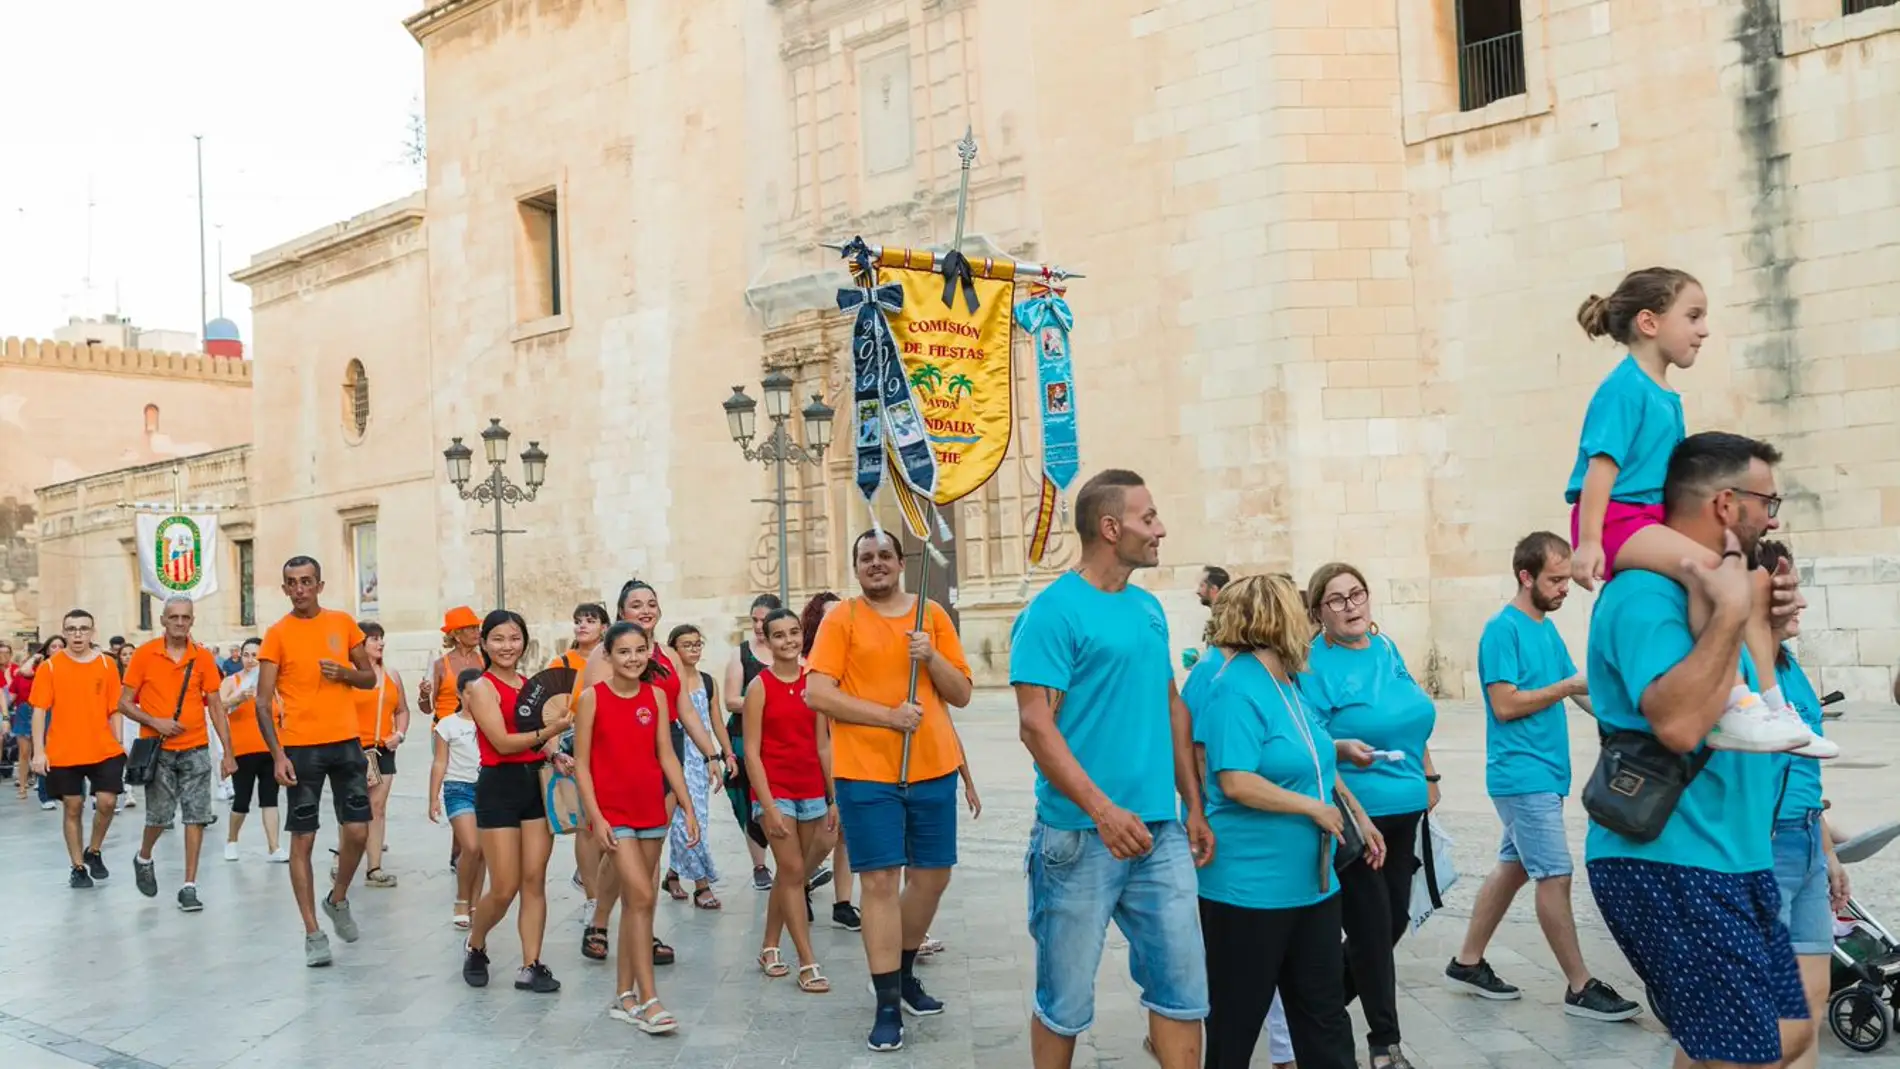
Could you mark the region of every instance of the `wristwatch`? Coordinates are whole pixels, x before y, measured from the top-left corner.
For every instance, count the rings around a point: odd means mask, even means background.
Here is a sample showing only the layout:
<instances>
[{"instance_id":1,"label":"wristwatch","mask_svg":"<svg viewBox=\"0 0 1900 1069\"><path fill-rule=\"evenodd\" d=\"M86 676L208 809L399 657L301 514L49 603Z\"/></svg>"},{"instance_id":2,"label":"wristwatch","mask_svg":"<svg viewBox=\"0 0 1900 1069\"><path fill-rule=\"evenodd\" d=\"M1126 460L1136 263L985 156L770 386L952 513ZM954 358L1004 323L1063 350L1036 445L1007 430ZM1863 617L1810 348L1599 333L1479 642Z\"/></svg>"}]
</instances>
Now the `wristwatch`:
<instances>
[{"instance_id":1,"label":"wristwatch","mask_svg":"<svg viewBox=\"0 0 1900 1069\"><path fill-rule=\"evenodd\" d=\"M705 759L708 763L723 762L726 756L723 751L715 751L714 753L707 755Z\"/></svg>"}]
</instances>

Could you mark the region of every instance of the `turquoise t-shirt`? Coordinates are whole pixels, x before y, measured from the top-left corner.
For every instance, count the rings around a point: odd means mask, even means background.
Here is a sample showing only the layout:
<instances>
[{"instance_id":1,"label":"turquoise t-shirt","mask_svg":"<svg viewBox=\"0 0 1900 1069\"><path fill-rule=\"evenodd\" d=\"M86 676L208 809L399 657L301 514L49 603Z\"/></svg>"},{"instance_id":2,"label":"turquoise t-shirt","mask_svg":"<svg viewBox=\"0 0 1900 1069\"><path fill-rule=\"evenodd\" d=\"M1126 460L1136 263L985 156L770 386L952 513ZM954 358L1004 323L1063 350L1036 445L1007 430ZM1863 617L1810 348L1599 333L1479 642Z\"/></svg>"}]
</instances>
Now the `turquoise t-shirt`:
<instances>
[{"instance_id":1,"label":"turquoise t-shirt","mask_svg":"<svg viewBox=\"0 0 1900 1069\"><path fill-rule=\"evenodd\" d=\"M1250 909L1295 909L1324 900L1337 890L1330 873L1333 841L1307 816L1257 810L1226 797L1217 780L1221 771L1248 771L1283 789L1331 803L1335 781L1332 739L1319 719L1305 708L1295 684L1277 682L1254 655L1236 657L1212 684L1196 724L1197 740L1206 747L1207 769L1205 788L1207 818L1217 843L1214 859L1199 871L1199 894L1210 900ZM1321 865L1329 872L1326 890L1320 888Z\"/></svg>"},{"instance_id":2,"label":"turquoise t-shirt","mask_svg":"<svg viewBox=\"0 0 1900 1069\"><path fill-rule=\"evenodd\" d=\"M1201 653L1200 657L1188 674L1181 687L1180 696L1189 713L1192 720L1198 720L1200 707L1212 682L1219 672L1226 659L1226 653L1218 647L1209 647Z\"/></svg>"},{"instance_id":3,"label":"turquoise t-shirt","mask_svg":"<svg viewBox=\"0 0 1900 1069\"><path fill-rule=\"evenodd\" d=\"M1338 762L1338 774L1369 816L1378 817L1425 811L1429 792L1424 770L1424 753L1435 726L1436 708L1432 698L1412 679L1393 641L1382 635L1373 635L1369 647L1358 649L1332 644L1322 634L1313 640L1307 669L1298 679L1302 694L1333 739L1359 739L1375 749L1403 752L1402 762L1377 761L1363 770L1347 762Z\"/></svg>"},{"instance_id":4,"label":"turquoise t-shirt","mask_svg":"<svg viewBox=\"0 0 1900 1069\"><path fill-rule=\"evenodd\" d=\"M1655 381L1638 365L1633 356L1626 356L1598 387L1586 410L1576 461L1566 492L1566 501L1575 505L1579 500L1590 459L1600 454L1617 463L1619 470L1610 495L1614 501L1632 504L1660 504L1666 468L1674 448L1687 436L1680 395Z\"/></svg>"},{"instance_id":5,"label":"turquoise t-shirt","mask_svg":"<svg viewBox=\"0 0 1900 1069\"><path fill-rule=\"evenodd\" d=\"M1795 819L1822 807L1823 796L1820 763L1815 759L1788 755L1780 758L1786 767L1786 785L1777 813L1777 819ZM1777 678L1785 698L1800 714L1803 721L1815 736L1824 736L1824 722L1819 697L1806 674L1792 653L1783 648L1787 663L1777 669Z\"/></svg>"},{"instance_id":6,"label":"turquoise t-shirt","mask_svg":"<svg viewBox=\"0 0 1900 1069\"><path fill-rule=\"evenodd\" d=\"M1586 838L1586 860L1629 858L1736 874L1773 871L1772 813L1785 759L1777 755L1717 751L1689 786L1659 838L1649 843L1636 843L1592 822ZM1590 691L1600 726L1605 730L1650 730L1639 704L1646 689L1687 657L1695 645L1688 623L1686 591L1673 580L1650 572L1628 571L1605 584L1595 603L1588 640L1587 668ZM1756 687L1748 657L1738 657L1746 682Z\"/></svg>"},{"instance_id":7,"label":"turquoise t-shirt","mask_svg":"<svg viewBox=\"0 0 1900 1069\"><path fill-rule=\"evenodd\" d=\"M1571 761L1565 702L1561 700L1527 716L1509 722L1497 720L1487 688L1494 683L1506 683L1523 692L1548 687L1574 677L1578 671L1556 626L1548 618L1536 622L1513 604L1507 604L1484 627L1478 649L1478 671L1487 713L1486 738L1486 783L1489 796L1504 797L1548 792L1567 797L1571 786Z\"/></svg>"},{"instance_id":8,"label":"turquoise t-shirt","mask_svg":"<svg viewBox=\"0 0 1900 1069\"><path fill-rule=\"evenodd\" d=\"M1079 764L1113 803L1147 822L1172 821L1177 815L1170 697L1173 678L1165 616L1153 594L1131 585L1116 593L1105 593L1074 572L1067 572L1036 596L1013 623L1010 654L1011 684L1043 686L1063 693L1055 723ZM1037 770L1037 817L1044 825L1061 830L1091 830L1095 823Z\"/></svg>"}]
</instances>

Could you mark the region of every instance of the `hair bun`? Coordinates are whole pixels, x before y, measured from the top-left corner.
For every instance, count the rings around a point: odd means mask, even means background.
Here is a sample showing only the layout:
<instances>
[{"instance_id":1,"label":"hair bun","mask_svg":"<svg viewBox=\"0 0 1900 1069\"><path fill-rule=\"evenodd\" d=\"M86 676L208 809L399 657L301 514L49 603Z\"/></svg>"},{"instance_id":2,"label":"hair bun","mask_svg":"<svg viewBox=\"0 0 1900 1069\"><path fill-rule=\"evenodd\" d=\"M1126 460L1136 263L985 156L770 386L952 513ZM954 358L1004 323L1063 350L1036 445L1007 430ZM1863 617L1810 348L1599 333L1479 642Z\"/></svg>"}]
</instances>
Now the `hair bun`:
<instances>
[{"instance_id":1,"label":"hair bun","mask_svg":"<svg viewBox=\"0 0 1900 1069\"><path fill-rule=\"evenodd\" d=\"M1577 321L1588 337L1602 337L1609 333L1608 317L1609 303L1605 298L1592 293L1581 303L1577 315Z\"/></svg>"}]
</instances>

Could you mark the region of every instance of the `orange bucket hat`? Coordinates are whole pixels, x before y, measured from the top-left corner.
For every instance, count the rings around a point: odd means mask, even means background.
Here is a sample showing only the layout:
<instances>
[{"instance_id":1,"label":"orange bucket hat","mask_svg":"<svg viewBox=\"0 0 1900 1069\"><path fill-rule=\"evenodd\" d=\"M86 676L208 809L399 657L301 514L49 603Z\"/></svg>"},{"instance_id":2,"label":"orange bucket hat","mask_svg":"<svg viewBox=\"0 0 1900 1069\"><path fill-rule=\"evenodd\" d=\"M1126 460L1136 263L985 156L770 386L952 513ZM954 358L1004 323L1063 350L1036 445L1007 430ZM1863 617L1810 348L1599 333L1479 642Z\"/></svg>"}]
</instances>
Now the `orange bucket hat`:
<instances>
[{"instance_id":1,"label":"orange bucket hat","mask_svg":"<svg viewBox=\"0 0 1900 1069\"><path fill-rule=\"evenodd\" d=\"M464 606L458 606L449 610L445 615L441 631L446 634L467 627L481 627L481 621L470 607Z\"/></svg>"}]
</instances>

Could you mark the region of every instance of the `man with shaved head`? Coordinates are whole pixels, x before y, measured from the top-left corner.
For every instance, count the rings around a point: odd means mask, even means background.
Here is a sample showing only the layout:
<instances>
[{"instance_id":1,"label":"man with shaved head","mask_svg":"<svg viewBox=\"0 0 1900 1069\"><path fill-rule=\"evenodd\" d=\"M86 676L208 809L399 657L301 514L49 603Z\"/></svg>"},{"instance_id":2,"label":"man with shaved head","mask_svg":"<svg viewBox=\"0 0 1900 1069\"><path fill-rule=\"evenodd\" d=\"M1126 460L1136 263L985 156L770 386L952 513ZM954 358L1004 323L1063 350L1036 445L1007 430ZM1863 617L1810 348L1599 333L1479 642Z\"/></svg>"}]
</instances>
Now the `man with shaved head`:
<instances>
[{"instance_id":1,"label":"man with shaved head","mask_svg":"<svg viewBox=\"0 0 1900 1069\"><path fill-rule=\"evenodd\" d=\"M225 776L235 771L227 717L220 698L221 675L211 650L193 640L194 603L185 596L172 596L163 604L160 636L136 648L127 666L119 700L120 715L141 725L141 737L163 739L154 776L146 786L146 812L141 847L134 860L135 884L145 897L156 897L157 883L152 849L176 816L183 815L185 848L183 883L177 895L178 909L191 913L203 909L195 883L206 826L215 821L212 796L213 764L210 740L215 729Z\"/></svg>"}]
</instances>

